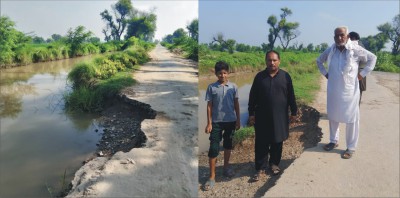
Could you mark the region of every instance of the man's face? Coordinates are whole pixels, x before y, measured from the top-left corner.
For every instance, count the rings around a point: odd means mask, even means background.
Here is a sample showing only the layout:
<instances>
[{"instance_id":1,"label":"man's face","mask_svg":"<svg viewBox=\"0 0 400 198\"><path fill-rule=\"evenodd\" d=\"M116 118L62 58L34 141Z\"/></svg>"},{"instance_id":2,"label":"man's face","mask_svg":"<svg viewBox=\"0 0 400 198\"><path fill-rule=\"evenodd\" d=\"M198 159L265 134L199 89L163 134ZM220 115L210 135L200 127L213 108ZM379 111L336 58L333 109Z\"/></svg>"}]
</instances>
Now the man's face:
<instances>
[{"instance_id":1,"label":"man's face","mask_svg":"<svg viewBox=\"0 0 400 198\"><path fill-rule=\"evenodd\" d=\"M223 69L221 70L217 72L216 71L216 75L218 79L218 80L220 83L224 83L228 81L228 76L229 72L227 70Z\"/></svg>"},{"instance_id":2,"label":"man's face","mask_svg":"<svg viewBox=\"0 0 400 198\"><path fill-rule=\"evenodd\" d=\"M276 54L272 52L270 53L268 53L266 57L266 62L268 69L269 67L271 71L277 71L279 68L280 61L277 54Z\"/></svg>"},{"instance_id":3,"label":"man's face","mask_svg":"<svg viewBox=\"0 0 400 198\"><path fill-rule=\"evenodd\" d=\"M346 43L348 39L348 36L345 29L343 28L339 28L335 30L335 32L334 39L337 46L344 46Z\"/></svg>"}]
</instances>

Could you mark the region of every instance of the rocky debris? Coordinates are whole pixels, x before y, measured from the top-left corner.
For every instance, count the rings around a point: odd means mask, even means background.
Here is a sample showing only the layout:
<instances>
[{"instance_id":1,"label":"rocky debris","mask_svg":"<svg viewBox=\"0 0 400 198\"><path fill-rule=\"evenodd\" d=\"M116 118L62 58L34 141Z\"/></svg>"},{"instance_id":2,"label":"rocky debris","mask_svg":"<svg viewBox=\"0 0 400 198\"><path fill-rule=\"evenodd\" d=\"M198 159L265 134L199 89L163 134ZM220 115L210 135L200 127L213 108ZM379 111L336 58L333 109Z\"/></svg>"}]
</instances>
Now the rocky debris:
<instances>
[{"instance_id":1,"label":"rocky debris","mask_svg":"<svg viewBox=\"0 0 400 198\"><path fill-rule=\"evenodd\" d=\"M109 157L119 151L127 152L134 148L142 147L145 143L147 139L144 133L141 129L141 122L145 119L154 119L158 113L152 109L150 105L127 98L124 94L119 94L112 102L102 113L102 115L99 119L99 125L103 127L102 137L97 146L98 146L97 150L98 156L104 156Z\"/></svg>"},{"instance_id":2,"label":"rocky debris","mask_svg":"<svg viewBox=\"0 0 400 198\"><path fill-rule=\"evenodd\" d=\"M199 197L261 197L273 186L280 177L281 176L275 176L268 170L264 171L258 182L252 182L251 177L255 174L254 165L254 137L252 137L235 146L234 150L232 150L230 161L231 166L236 174L231 178L222 176L223 172L223 148L217 158L216 177L216 182L212 191L204 191L202 188L203 184L207 181L209 174L209 169L207 153L199 154ZM298 118L298 122L290 125L289 134L289 138L284 142L283 146L282 159L279 165L282 171L283 171L292 164L295 159L299 157L305 148L314 147L320 142L322 135L321 129L318 125L320 114L317 110L309 106L303 105L299 105Z\"/></svg>"}]
</instances>

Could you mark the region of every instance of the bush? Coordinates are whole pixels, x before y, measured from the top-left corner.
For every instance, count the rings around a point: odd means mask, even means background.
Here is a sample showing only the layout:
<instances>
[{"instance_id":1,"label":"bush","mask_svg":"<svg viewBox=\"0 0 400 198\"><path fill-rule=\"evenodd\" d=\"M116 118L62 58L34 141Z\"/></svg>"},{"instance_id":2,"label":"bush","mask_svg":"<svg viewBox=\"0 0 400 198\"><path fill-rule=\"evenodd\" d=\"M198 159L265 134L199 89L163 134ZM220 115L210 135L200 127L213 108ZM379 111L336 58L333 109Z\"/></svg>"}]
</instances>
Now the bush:
<instances>
[{"instance_id":1,"label":"bush","mask_svg":"<svg viewBox=\"0 0 400 198\"><path fill-rule=\"evenodd\" d=\"M68 74L68 79L73 82L72 83L74 88L85 87L90 87L90 85L94 83L95 80L94 79L96 76L96 71L95 67L91 64L87 62L80 62L82 63L78 63L76 67Z\"/></svg>"}]
</instances>

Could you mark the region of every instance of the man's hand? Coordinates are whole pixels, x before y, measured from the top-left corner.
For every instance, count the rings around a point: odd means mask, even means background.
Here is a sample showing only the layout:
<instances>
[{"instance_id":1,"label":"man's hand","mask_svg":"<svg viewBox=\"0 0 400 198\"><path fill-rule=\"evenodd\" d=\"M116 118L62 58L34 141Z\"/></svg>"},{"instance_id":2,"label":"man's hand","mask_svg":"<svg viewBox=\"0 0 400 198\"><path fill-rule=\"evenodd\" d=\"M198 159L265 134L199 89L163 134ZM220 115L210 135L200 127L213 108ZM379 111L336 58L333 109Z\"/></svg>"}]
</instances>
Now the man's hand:
<instances>
[{"instance_id":1,"label":"man's hand","mask_svg":"<svg viewBox=\"0 0 400 198\"><path fill-rule=\"evenodd\" d=\"M255 116L249 116L249 121L248 122L249 126L253 126L255 123Z\"/></svg>"},{"instance_id":2,"label":"man's hand","mask_svg":"<svg viewBox=\"0 0 400 198\"><path fill-rule=\"evenodd\" d=\"M205 129L205 133L207 134L211 133L212 127L212 125L211 124L207 124L206 128Z\"/></svg>"},{"instance_id":3,"label":"man's hand","mask_svg":"<svg viewBox=\"0 0 400 198\"><path fill-rule=\"evenodd\" d=\"M359 81L363 79L363 78L360 74L359 72L358 75L358 79Z\"/></svg>"}]
</instances>

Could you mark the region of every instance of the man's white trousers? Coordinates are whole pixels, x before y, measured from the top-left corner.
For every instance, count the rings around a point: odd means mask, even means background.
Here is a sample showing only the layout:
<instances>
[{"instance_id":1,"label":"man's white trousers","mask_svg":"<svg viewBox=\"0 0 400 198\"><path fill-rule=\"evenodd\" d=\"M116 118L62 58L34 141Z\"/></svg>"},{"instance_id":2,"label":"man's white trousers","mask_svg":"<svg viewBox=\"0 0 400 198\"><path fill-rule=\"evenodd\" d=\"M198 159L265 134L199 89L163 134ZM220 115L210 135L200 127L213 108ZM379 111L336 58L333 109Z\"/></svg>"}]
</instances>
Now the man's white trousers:
<instances>
[{"instance_id":1,"label":"man's white trousers","mask_svg":"<svg viewBox=\"0 0 400 198\"><path fill-rule=\"evenodd\" d=\"M355 122L351 123L346 123L346 139L347 149L355 151L357 146L359 135L359 112L357 112L356 115ZM334 120L329 120L330 136L330 142L333 143L338 143L340 130L339 129L339 122L333 121Z\"/></svg>"}]
</instances>

